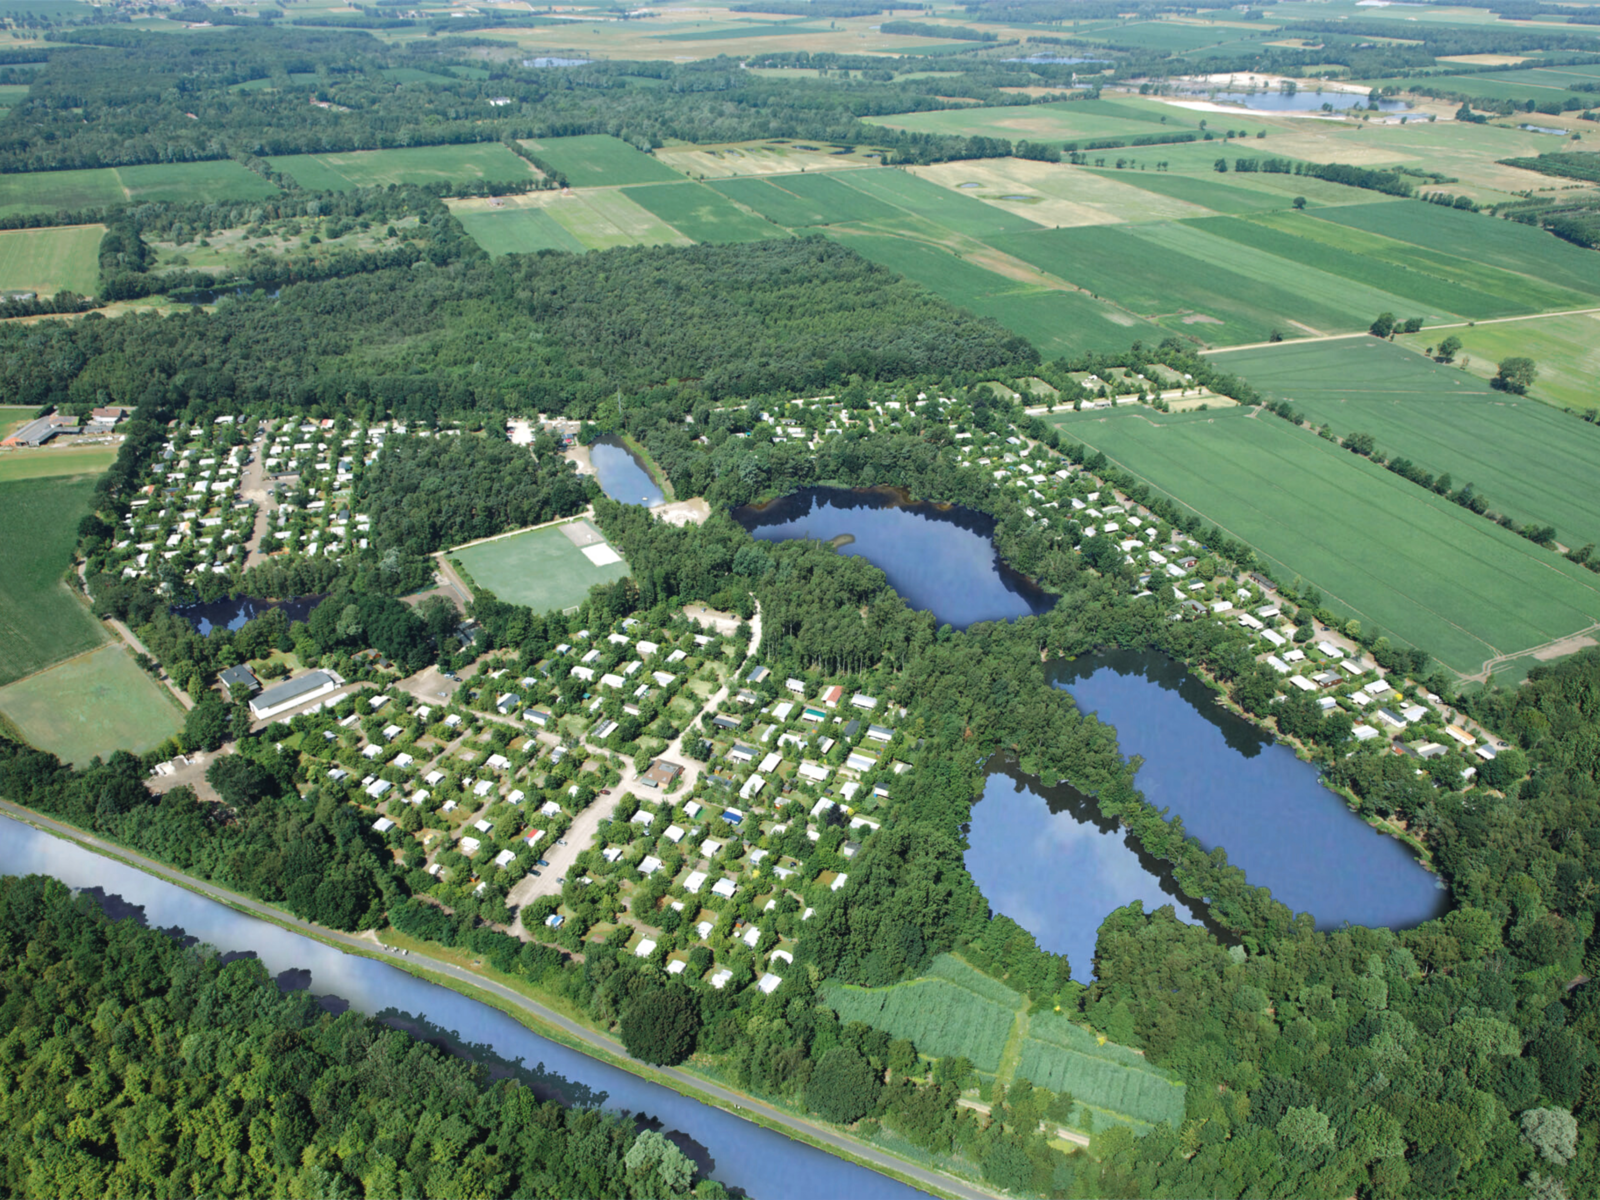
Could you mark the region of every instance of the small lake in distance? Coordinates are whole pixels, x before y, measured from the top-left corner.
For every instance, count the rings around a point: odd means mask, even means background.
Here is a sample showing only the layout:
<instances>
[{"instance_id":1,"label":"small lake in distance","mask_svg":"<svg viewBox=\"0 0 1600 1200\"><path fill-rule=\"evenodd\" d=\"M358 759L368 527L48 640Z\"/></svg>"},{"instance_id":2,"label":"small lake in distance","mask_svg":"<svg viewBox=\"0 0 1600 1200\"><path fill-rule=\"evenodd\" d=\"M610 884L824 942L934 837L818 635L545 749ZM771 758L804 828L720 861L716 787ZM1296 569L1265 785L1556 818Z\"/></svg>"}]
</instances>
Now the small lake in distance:
<instances>
[{"instance_id":1,"label":"small lake in distance","mask_svg":"<svg viewBox=\"0 0 1600 1200\"><path fill-rule=\"evenodd\" d=\"M291 623L306 621L311 612L325 596L308 596L279 601L242 597L174 606L171 612L190 621L201 635L208 636L216 627L236 632L251 619L274 609L282 610Z\"/></svg>"},{"instance_id":2,"label":"small lake in distance","mask_svg":"<svg viewBox=\"0 0 1600 1200\"><path fill-rule=\"evenodd\" d=\"M624 503L653 507L663 502L664 496L634 453L617 437L606 435L596 440L589 448L590 458L602 490L611 499Z\"/></svg>"},{"instance_id":3,"label":"small lake in distance","mask_svg":"<svg viewBox=\"0 0 1600 1200\"><path fill-rule=\"evenodd\" d=\"M1184 99L1210 99L1217 103L1235 104L1254 111L1277 112L1318 112L1327 104L1333 111L1343 111L1359 107L1370 107L1367 94L1352 92L1316 92L1301 90L1292 95L1286 95L1280 92L1220 92L1184 93ZM1407 111L1411 106L1403 101L1380 100L1376 106L1383 112Z\"/></svg>"},{"instance_id":4,"label":"small lake in distance","mask_svg":"<svg viewBox=\"0 0 1600 1200\"><path fill-rule=\"evenodd\" d=\"M840 540L840 553L860 556L884 571L891 586L913 607L931 612L939 622L961 629L980 621L1007 620L1048 611L1057 598L1001 562L992 540L994 521L988 515L958 506L908 501L894 489L807 488L771 502L737 509L731 515L758 540L777 541L799 538L826 541Z\"/></svg>"}]
</instances>

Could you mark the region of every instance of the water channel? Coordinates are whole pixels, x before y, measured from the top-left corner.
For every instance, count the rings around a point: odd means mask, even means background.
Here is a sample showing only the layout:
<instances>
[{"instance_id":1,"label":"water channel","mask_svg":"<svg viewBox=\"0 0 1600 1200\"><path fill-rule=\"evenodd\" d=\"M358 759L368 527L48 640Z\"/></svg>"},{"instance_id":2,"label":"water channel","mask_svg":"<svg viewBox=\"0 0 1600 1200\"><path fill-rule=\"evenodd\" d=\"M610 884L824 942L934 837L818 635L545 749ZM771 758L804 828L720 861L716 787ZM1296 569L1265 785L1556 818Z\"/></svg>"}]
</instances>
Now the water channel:
<instances>
[{"instance_id":1,"label":"water channel","mask_svg":"<svg viewBox=\"0 0 1600 1200\"><path fill-rule=\"evenodd\" d=\"M888 488L858 489L807 488L766 504L737 509L732 515L757 539L772 541L800 538L837 542L842 553L861 556L884 571L889 583L912 607L930 611L940 623L962 629L978 621L1005 620L1048 611L1056 598L1002 562L992 542L994 520L985 514L959 506L908 501L902 492Z\"/></svg>"},{"instance_id":2,"label":"water channel","mask_svg":"<svg viewBox=\"0 0 1600 1200\"><path fill-rule=\"evenodd\" d=\"M589 448L590 459L602 490L609 498L620 502L651 507L663 503L664 497L639 458L619 439L611 435L605 435L594 442Z\"/></svg>"},{"instance_id":3,"label":"water channel","mask_svg":"<svg viewBox=\"0 0 1600 1200\"><path fill-rule=\"evenodd\" d=\"M0 874L49 874L74 888L97 889L96 898L112 897L107 910L119 916L133 907L149 926L167 929L178 925L190 936L226 952L252 952L280 982L344 1000L362 1014L384 1015L397 1023L452 1032L457 1042L489 1048L499 1059L532 1065L545 1093L560 1092L573 1101L599 1100L608 1108L656 1118L668 1134L724 1184L765 1200L808 1200L820 1196L847 1196L873 1200L904 1200L921 1194L902 1184L605 1064L538 1036L499 1011L377 961L348 954L254 918L8 818L0 817Z\"/></svg>"},{"instance_id":4,"label":"water channel","mask_svg":"<svg viewBox=\"0 0 1600 1200\"><path fill-rule=\"evenodd\" d=\"M174 614L188 620L202 636L208 636L216 628L236 631L250 620L274 609L282 610L290 623L306 621L311 612L324 597L316 595L283 600L267 600L248 597L225 598L214 601L204 601L175 606L171 610Z\"/></svg>"}]
</instances>

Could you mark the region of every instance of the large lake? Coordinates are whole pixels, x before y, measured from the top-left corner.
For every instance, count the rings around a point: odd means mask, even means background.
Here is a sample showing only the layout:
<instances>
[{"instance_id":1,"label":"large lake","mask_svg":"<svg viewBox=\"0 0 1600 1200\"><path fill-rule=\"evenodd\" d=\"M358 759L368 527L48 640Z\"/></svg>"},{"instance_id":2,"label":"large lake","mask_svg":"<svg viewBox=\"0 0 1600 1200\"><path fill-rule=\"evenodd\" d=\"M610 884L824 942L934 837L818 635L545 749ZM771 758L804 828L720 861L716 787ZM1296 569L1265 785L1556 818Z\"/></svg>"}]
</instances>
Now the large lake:
<instances>
[{"instance_id":1,"label":"large lake","mask_svg":"<svg viewBox=\"0 0 1600 1200\"><path fill-rule=\"evenodd\" d=\"M757 539L775 541L796 538L838 542L841 553L861 556L884 571L891 586L913 607L931 612L940 623L962 629L978 621L1005 620L1048 611L1057 599L1002 562L992 542L995 521L985 514L959 506L907 501L897 490L885 488L862 489L807 488L770 503L737 509L732 515Z\"/></svg>"},{"instance_id":2,"label":"large lake","mask_svg":"<svg viewBox=\"0 0 1600 1200\"><path fill-rule=\"evenodd\" d=\"M202 942L228 952L253 952L280 982L341 998L363 1014L413 1017L406 1024L452 1033L464 1044L487 1047L496 1057L532 1068L544 1092L558 1091L570 1100L603 1102L605 1107L657 1118L669 1136L709 1166L716 1179L764 1200L809 1200L821 1196L847 1196L873 1200L905 1200L922 1194L912 1188L605 1064L538 1036L499 1011L377 961L351 955L254 918L8 818L0 817L0 874L50 874L74 888L94 889L113 898L106 908L118 916L132 906L148 925L166 929L177 926Z\"/></svg>"},{"instance_id":3,"label":"large lake","mask_svg":"<svg viewBox=\"0 0 1600 1200\"><path fill-rule=\"evenodd\" d=\"M663 502L664 497L639 459L620 439L609 434L596 440L589 448L590 458L602 491L610 498L620 502L652 507Z\"/></svg>"},{"instance_id":4,"label":"large lake","mask_svg":"<svg viewBox=\"0 0 1600 1200\"><path fill-rule=\"evenodd\" d=\"M1070 692L1080 709L1115 727L1123 755L1143 758L1134 783L1152 804L1182 818L1185 830L1208 850L1224 846L1229 861L1294 912L1310 912L1320 930L1352 925L1406 928L1443 914L1449 907L1449 893L1404 844L1371 828L1320 782L1318 771L1250 723L1215 704L1213 692L1181 664L1156 653L1116 652L1046 667L1049 682ZM1098 925L1111 910L1137 899L1150 909L1177 900L1166 865L1134 850L1123 830L1096 820L1093 809L1070 787L1047 788L1005 766L989 775L984 794L972 811L967 865L993 908L1028 928L1045 948L1068 955L1076 979L1087 980ZM1178 915L1190 921L1203 917L1179 904Z\"/></svg>"}]
</instances>

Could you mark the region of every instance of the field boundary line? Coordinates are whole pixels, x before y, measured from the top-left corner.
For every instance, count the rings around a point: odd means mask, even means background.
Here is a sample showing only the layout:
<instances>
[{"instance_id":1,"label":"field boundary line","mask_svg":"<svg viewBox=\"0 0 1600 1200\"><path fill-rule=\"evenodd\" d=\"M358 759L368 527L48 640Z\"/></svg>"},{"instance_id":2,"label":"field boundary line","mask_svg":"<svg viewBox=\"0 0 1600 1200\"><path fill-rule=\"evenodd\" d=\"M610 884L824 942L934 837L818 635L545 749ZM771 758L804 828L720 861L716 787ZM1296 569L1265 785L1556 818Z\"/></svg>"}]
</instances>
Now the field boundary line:
<instances>
[{"instance_id":1,"label":"field boundary line","mask_svg":"<svg viewBox=\"0 0 1600 1200\"><path fill-rule=\"evenodd\" d=\"M75 654L39 669L29 674L10 681L0 686L0 690L35 679L56 669L97 653L109 647L121 647L125 645L122 641L108 637L101 644L92 648Z\"/></svg>"}]
</instances>

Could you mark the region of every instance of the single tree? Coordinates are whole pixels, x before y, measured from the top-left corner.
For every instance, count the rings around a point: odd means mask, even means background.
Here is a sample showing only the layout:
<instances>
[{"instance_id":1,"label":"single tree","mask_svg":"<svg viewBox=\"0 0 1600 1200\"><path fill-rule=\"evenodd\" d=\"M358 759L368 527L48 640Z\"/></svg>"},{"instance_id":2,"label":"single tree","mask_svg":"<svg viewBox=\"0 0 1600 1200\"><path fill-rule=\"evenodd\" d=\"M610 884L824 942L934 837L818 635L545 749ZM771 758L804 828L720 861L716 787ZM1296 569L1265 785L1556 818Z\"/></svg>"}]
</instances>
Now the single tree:
<instances>
[{"instance_id":1,"label":"single tree","mask_svg":"<svg viewBox=\"0 0 1600 1200\"><path fill-rule=\"evenodd\" d=\"M1530 357L1514 356L1501 360L1498 366L1498 373L1491 381L1492 387L1520 395L1525 393L1537 377L1536 363Z\"/></svg>"}]
</instances>

